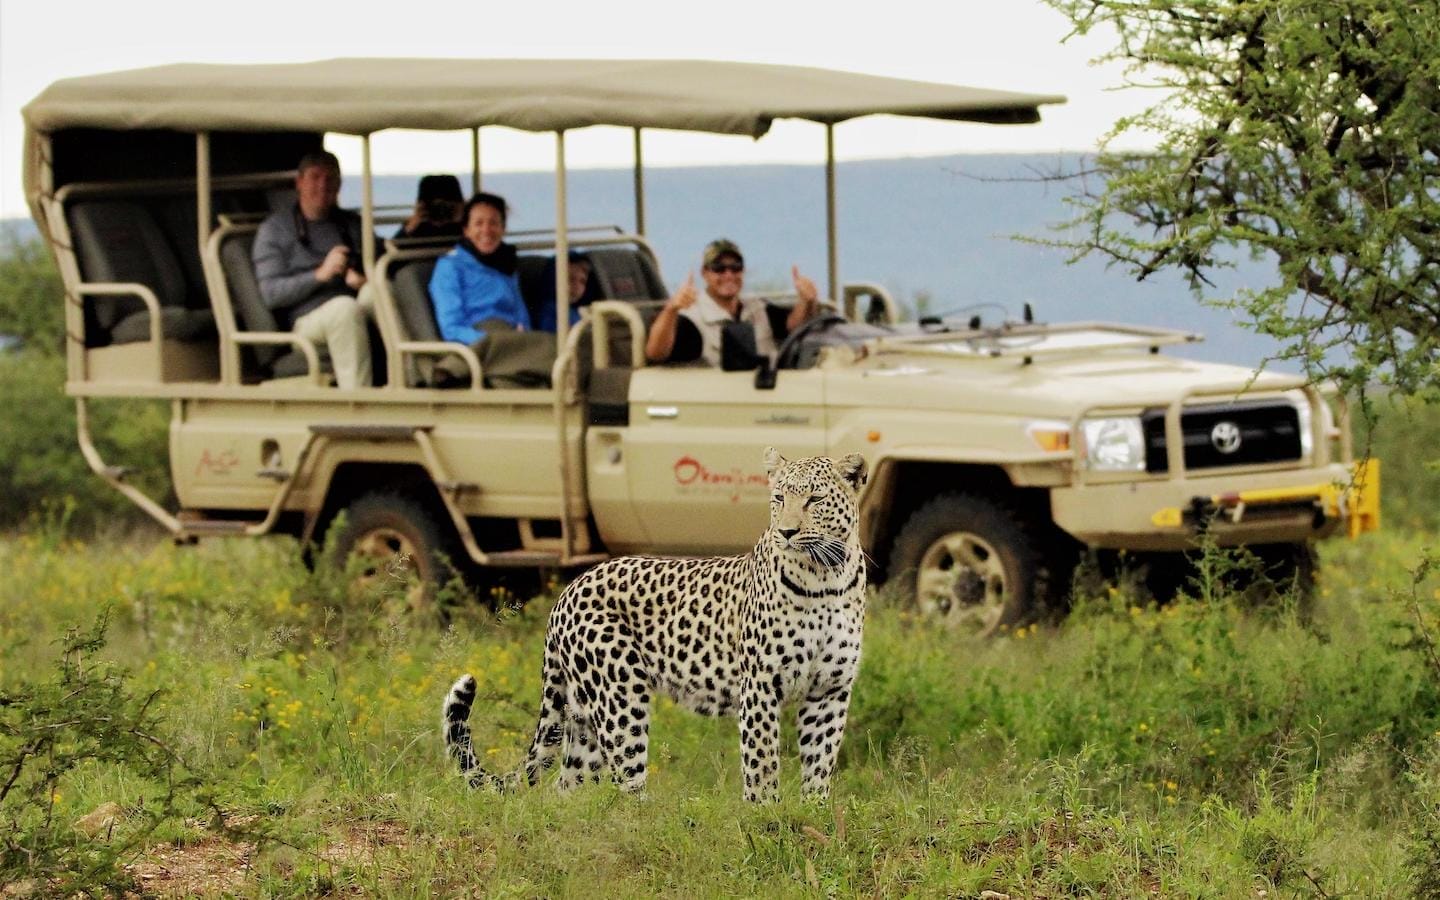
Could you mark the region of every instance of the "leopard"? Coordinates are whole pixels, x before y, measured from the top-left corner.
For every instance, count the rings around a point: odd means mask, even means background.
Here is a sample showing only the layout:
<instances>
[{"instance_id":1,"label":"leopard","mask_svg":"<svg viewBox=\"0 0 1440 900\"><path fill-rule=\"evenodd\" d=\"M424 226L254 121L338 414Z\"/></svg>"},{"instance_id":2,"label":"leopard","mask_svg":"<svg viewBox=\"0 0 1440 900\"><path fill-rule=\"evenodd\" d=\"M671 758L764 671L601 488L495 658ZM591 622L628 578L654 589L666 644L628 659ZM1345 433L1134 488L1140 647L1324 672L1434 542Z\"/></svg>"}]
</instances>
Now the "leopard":
<instances>
[{"instance_id":1,"label":"leopard","mask_svg":"<svg viewBox=\"0 0 1440 900\"><path fill-rule=\"evenodd\" d=\"M470 786L504 790L537 783L559 756L563 761L556 785L563 791L607 776L624 790L643 794L646 788L652 699L661 694L699 715L737 718L744 800L759 804L779 800L782 708L795 706L803 794L810 799L828 798L860 661L867 585L866 558L859 536L858 497L868 475L862 455L787 459L771 446L762 454L770 494L768 527L747 555L703 558L624 556L605 561L577 577L562 592L550 612L544 641L541 706L528 751L520 768L504 774L483 770L474 748L469 720L478 685L469 673L458 678L442 702L444 748Z\"/></svg>"}]
</instances>

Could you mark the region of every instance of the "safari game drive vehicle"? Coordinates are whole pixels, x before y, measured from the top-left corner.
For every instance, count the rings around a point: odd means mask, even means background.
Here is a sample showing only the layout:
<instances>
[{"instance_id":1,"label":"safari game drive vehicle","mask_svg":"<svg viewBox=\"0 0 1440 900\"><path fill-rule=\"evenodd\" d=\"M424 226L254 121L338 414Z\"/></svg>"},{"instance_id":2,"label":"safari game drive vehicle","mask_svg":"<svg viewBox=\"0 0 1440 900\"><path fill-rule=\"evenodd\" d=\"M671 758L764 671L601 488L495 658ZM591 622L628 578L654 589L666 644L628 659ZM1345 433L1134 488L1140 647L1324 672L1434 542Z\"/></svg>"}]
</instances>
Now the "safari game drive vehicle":
<instances>
[{"instance_id":1,"label":"safari game drive vehicle","mask_svg":"<svg viewBox=\"0 0 1440 900\"><path fill-rule=\"evenodd\" d=\"M1193 548L1201 531L1220 545L1246 544L1298 572L1314 539L1378 527L1378 473L1371 462L1355 479L1344 401L1291 376L1186 360L1159 351L1197 339L1177 331L1087 323L899 321L883 288L840 285L835 247L834 124L876 112L1003 124L1039 121L1038 106L1063 99L797 68L712 62L338 60L297 66L173 66L58 81L25 108L27 199L65 280L69 393L76 401L81 448L92 468L178 538L281 533L316 542L345 511L338 547L384 562L403 552L425 582L445 578L447 561L463 569L574 569L620 553L708 554L745 552L765 526L768 493L760 449L772 444L788 455L863 453L872 474L862 498L862 534L877 580L899 583L901 597L935 620L986 630L1031 619L1066 583L1077 548L1174 555ZM762 135L781 116L825 125L829 311L786 337L775 362L717 369L644 365L644 328L669 293L645 233L642 128ZM480 188L479 128L492 125L555 133L557 198L554 231L511 236L522 254L520 280L528 299L554 258L560 349L546 388L492 386L471 348L439 340L425 285L447 244L374 239L374 225L401 217L374 207L369 136L387 128L470 130L474 189ZM380 386L343 390L331 386L323 349L277 326L259 296L249 252L260 219L292 204L296 161L331 132L362 137L364 270L377 289L376 317L388 379ZM634 129L635 229L571 226L567 218L565 132L597 123ZM171 400L170 467L180 510L164 509L96 451L86 423L89 402L117 395ZM587 252L600 295L576 326L568 326L567 250ZM443 384L434 362L449 357L465 375Z\"/></svg>"}]
</instances>

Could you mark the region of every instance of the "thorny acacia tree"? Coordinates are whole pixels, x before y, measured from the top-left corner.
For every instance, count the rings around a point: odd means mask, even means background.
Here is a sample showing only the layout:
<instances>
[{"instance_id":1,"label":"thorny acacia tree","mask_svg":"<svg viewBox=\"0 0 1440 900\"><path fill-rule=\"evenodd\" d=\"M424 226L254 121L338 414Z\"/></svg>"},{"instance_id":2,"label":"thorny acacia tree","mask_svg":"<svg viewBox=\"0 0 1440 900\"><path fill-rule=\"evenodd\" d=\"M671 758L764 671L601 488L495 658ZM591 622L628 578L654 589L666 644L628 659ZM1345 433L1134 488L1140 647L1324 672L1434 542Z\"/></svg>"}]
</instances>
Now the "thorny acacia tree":
<instances>
[{"instance_id":1,"label":"thorny acacia tree","mask_svg":"<svg viewBox=\"0 0 1440 900\"><path fill-rule=\"evenodd\" d=\"M1077 33L1109 27L1119 42L1102 60L1127 62L1127 82L1156 88L1162 98L1144 112L1116 123L1108 138L1148 131L1159 142L1154 153L1126 154L1102 150L1094 162L1100 186L1073 197L1081 212L1063 244L1081 253L1099 253L1141 278L1161 268L1179 269L1202 292L1209 273L1235 259L1237 248L1274 263L1274 280L1219 302L1242 311L1253 329L1280 339L1283 358L1301 360L1313 376L1329 375L1352 387L1379 379L1407 391L1440 389L1440 4L1433 0L1045 0L1071 20Z\"/></svg>"}]
</instances>

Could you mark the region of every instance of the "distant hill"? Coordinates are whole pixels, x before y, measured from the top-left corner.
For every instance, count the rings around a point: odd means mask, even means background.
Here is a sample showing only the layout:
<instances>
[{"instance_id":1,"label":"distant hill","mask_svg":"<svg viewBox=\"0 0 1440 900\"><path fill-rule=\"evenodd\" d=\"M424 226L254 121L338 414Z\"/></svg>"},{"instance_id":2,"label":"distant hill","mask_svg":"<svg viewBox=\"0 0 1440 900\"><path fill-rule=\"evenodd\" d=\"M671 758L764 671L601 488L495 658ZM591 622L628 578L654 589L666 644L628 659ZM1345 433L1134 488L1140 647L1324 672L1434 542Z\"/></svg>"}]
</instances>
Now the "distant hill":
<instances>
[{"instance_id":1,"label":"distant hill","mask_svg":"<svg viewBox=\"0 0 1440 900\"><path fill-rule=\"evenodd\" d=\"M1139 283L1091 258L1069 266L1061 252L1012 240L1011 235L1044 236L1067 217L1064 186L1034 182L1034 174L1076 161L1074 155L955 155L951 156L848 162L837 165L840 268L843 281L878 281L911 306L918 292L929 293L931 311L954 310L979 304L998 304L1017 317L1023 303L1031 301L1040 320L1110 320L1167 326L1206 333L1207 341L1184 352L1203 359L1253 364L1275 350L1274 341L1245 331L1223 312L1200 304L1175 275L1163 275ZM761 166L653 168L646 172L647 232L660 257L666 282L677 286L707 241L724 234L745 250L750 286L787 284L792 261L823 286L825 273L824 166L765 165ZM634 224L630 169L572 171L567 182L571 224ZM485 177L484 188L503 194L513 206L511 229L544 228L554 223L554 178L550 172L492 174ZM378 176L375 181L377 203L412 203L417 176ZM1267 276L1257 265L1241 262L1235 271L1222 272L1212 295L1222 296ZM358 205L361 182L352 175L344 184L343 204ZM979 309L986 318L1001 318L999 309ZM27 221L16 224L22 233L34 233Z\"/></svg>"}]
</instances>

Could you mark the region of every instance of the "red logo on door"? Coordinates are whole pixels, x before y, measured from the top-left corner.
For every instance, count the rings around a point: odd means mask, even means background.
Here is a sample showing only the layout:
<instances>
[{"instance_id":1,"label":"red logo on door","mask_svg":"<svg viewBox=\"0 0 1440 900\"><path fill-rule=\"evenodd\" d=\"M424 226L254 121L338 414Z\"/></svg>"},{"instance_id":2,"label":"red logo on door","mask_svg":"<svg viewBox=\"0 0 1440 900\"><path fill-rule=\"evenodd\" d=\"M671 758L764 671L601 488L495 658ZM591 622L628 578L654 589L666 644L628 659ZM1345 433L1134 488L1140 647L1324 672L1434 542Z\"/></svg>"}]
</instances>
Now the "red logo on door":
<instances>
[{"instance_id":1,"label":"red logo on door","mask_svg":"<svg viewBox=\"0 0 1440 900\"><path fill-rule=\"evenodd\" d=\"M730 502L737 502L743 493L758 493L768 486L768 477L762 473L747 473L737 467L725 472L712 471L694 457L687 455L676 460L672 467L676 483L688 492L695 491L707 494L728 494Z\"/></svg>"}]
</instances>

